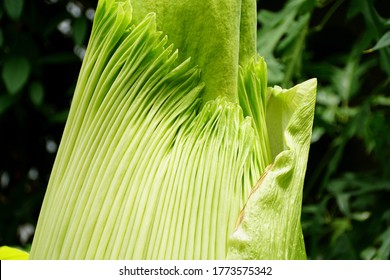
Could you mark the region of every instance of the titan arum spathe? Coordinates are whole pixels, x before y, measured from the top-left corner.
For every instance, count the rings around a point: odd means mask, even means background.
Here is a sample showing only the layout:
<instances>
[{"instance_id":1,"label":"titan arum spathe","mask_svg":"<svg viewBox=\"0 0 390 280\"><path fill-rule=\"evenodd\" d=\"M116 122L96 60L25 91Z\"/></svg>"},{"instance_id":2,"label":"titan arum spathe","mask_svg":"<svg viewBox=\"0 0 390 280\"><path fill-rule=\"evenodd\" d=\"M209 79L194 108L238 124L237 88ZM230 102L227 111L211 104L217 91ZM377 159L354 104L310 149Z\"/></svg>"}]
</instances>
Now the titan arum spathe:
<instances>
[{"instance_id":1,"label":"titan arum spathe","mask_svg":"<svg viewBox=\"0 0 390 280\"><path fill-rule=\"evenodd\" d=\"M266 63L256 53L256 12L255 1L247 0L170 1L164 0L99 0L93 27L66 125L43 204L29 258L36 259L301 259L306 257L300 222L303 183L310 143L315 101L316 80L310 80L285 91L279 87L267 88Z\"/></svg>"}]
</instances>

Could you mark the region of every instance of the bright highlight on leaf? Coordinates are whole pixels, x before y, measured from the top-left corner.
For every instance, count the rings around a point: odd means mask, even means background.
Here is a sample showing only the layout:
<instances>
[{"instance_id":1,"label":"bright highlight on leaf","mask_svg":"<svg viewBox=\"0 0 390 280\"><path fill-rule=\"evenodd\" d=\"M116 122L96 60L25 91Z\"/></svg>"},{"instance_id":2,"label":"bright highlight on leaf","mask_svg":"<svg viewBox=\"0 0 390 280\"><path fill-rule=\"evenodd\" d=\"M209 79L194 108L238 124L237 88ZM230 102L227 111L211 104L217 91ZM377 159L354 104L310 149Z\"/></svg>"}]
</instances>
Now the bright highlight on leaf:
<instances>
[{"instance_id":1,"label":"bright highlight on leaf","mask_svg":"<svg viewBox=\"0 0 390 280\"><path fill-rule=\"evenodd\" d=\"M189 6L160 1L99 0L92 32L67 121L42 208L30 255L31 259L197 259L258 258L293 259L306 258L300 224L302 192L313 119L316 81L312 79L287 91L277 87L268 90L265 60L255 54L255 1L208 1L201 3L188 1L192 12L200 17L185 18ZM205 26L204 16L215 11L214 25ZM197 38L199 34L216 34L214 38ZM256 184L263 173L262 181Z\"/></svg>"},{"instance_id":2,"label":"bright highlight on leaf","mask_svg":"<svg viewBox=\"0 0 390 280\"><path fill-rule=\"evenodd\" d=\"M26 252L22 250L16 248L5 246L1 246L0 249L0 260L28 260L29 258L29 254Z\"/></svg>"}]
</instances>

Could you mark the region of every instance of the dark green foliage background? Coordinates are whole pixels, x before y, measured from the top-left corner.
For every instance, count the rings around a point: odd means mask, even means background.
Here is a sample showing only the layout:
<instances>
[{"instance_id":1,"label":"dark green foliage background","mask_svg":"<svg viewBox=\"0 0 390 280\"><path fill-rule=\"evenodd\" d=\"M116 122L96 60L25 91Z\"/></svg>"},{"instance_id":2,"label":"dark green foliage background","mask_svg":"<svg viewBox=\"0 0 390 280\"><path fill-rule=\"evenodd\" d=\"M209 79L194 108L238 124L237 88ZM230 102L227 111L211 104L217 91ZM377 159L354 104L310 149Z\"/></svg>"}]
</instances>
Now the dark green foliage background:
<instances>
[{"instance_id":1,"label":"dark green foliage background","mask_svg":"<svg viewBox=\"0 0 390 280\"><path fill-rule=\"evenodd\" d=\"M269 83L287 87L312 77L318 77L318 94L313 136L304 192L302 219L308 257L312 259L390 259L390 122L390 10L385 0L309 0L265 1L258 2L258 52L266 58L269 69ZM56 148L59 144L81 63L82 53L85 49L92 23L87 14L96 7L97 0L0 0L0 232L0 245L12 245L28 249L32 239L31 227L35 226L55 155ZM67 27L66 31L58 26Z\"/></svg>"}]
</instances>

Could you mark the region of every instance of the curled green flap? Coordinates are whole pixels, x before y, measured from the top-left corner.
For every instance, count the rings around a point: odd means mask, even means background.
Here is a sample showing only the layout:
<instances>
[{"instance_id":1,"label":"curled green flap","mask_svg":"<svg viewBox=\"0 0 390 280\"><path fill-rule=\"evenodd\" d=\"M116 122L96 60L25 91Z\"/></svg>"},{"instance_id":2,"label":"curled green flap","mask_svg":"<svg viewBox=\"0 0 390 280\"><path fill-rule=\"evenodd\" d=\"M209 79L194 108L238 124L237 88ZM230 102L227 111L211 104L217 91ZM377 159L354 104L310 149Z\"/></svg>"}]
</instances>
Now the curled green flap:
<instances>
[{"instance_id":1,"label":"curled green flap","mask_svg":"<svg viewBox=\"0 0 390 280\"><path fill-rule=\"evenodd\" d=\"M267 106L267 122L272 153L276 156L273 164L268 167L252 191L240 215L238 224L230 239L228 247L228 258L233 259L305 259L306 255L300 222L303 184L306 169L312 129L314 112L316 87L316 79L311 79L288 90L283 90L278 87L270 89L270 94Z\"/></svg>"}]
</instances>

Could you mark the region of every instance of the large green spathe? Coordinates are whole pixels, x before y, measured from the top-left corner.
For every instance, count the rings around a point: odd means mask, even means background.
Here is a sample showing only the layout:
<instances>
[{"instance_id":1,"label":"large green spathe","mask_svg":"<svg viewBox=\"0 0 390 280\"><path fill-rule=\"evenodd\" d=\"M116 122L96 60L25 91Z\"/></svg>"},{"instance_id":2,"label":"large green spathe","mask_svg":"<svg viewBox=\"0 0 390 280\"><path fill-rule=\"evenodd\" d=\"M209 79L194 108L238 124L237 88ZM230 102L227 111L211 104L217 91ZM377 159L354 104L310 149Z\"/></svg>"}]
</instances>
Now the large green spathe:
<instances>
[{"instance_id":1,"label":"large green spathe","mask_svg":"<svg viewBox=\"0 0 390 280\"><path fill-rule=\"evenodd\" d=\"M202 70L202 79L206 85L202 95L205 102L222 95L228 96L231 101L238 102L237 87L239 65L244 65L256 55L256 2L252 0L211 0L203 1L183 0L179 1L159 0L132 0L134 22L140 22L149 11L156 13L157 28L165 33L179 50L179 57L183 60L191 57L193 65L198 65Z\"/></svg>"},{"instance_id":2,"label":"large green spathe","mask_svg":"<svg viewBox=\"0 0 390 280\"><path fill-rule=\"evenodd\" d=\"M255 42L256 10L254 1L157 1L99 0L92 33L75 92L71 108L40 215L30 255L31 259L214 259L237 258L297 259L306 258L300 223L300 215L303 183L312 128L316 81L310 80L291 89L267 88L266 63L255 54Z\"/></svg>"}]
</instances>

